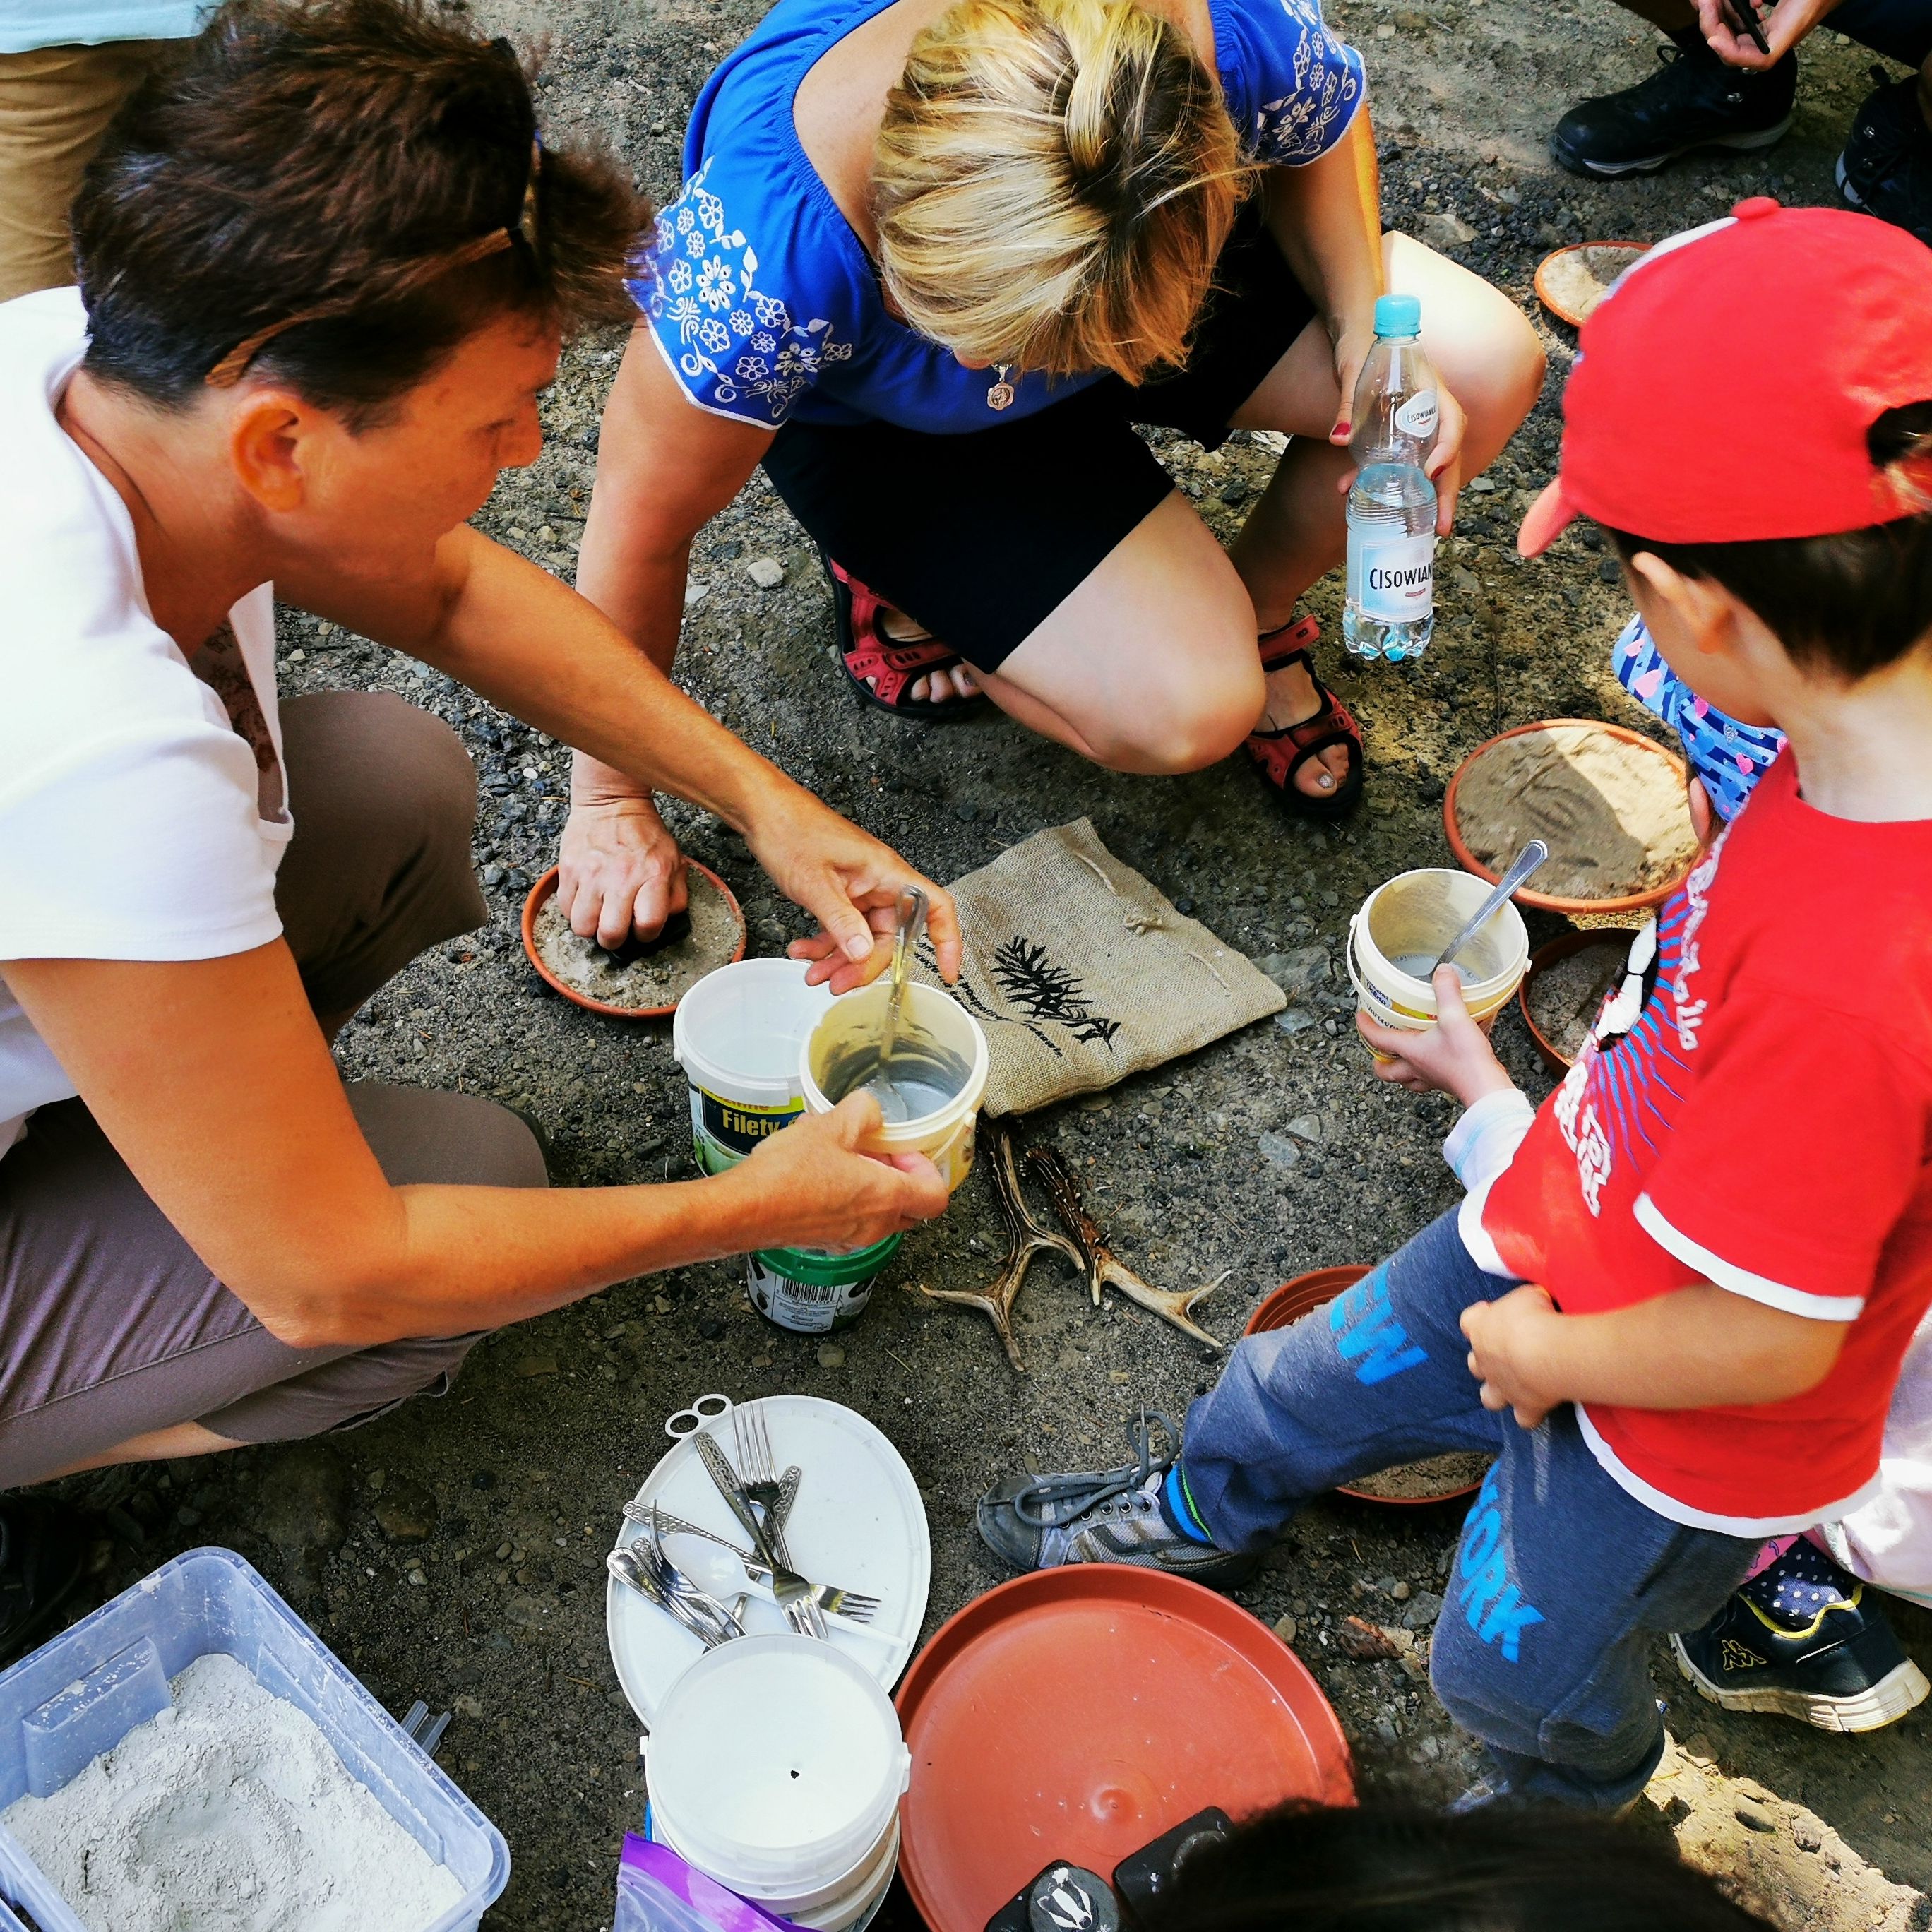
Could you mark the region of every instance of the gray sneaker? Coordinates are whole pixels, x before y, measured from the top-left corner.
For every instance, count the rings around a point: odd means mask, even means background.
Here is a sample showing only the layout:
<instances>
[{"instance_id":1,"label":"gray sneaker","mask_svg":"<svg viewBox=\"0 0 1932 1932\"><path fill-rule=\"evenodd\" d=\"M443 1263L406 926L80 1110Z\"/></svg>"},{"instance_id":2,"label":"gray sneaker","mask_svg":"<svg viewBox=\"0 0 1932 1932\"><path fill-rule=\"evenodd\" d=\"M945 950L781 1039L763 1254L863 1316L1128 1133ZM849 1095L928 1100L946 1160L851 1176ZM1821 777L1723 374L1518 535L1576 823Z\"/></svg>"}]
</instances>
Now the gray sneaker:
<instances>
[{"instance_id":1,"label":"gray sneaker","mask_svg":"<svg viewBox=\"0 0 1932 1932\"><path fill-rule=\"evenodd\" d=\"M1107 1471L1007 1478L990 1489L977 1506L977 1526L982 1540L1009 1567L1024 1570L1083 1562L1106 1562L1159 1570L1215 1588L1233 1587L1255 1574L1261 1559L1257 1553L1231 1552L1186 1536L1171 1526L1162 1507L1162 1488L1179 1453L1180 1435L1165 1414L1145 1412L1127 1430L1136 1450L1136 1463ZM1163 1455L1152 1453L1155 1424L1168 1445Z\"/></svg>"}]
</instances>

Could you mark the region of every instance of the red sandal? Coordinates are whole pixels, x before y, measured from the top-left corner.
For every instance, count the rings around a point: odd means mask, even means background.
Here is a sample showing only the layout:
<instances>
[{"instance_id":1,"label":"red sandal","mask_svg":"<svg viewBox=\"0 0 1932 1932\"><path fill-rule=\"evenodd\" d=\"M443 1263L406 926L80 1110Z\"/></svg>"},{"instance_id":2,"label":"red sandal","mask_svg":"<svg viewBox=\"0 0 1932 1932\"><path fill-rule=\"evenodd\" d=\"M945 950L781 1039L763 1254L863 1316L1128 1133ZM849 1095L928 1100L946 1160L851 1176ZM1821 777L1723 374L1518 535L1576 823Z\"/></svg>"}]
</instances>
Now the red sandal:
<instances>
[{"instance_id":1,"label":"red sandal","mask_svg":"<svg viewBox=\"0 0 1932 1932\"><path fill-rule=\"evenodd\" d=\"M1320 634L1316 619L1309 616L1262 634L1258 641L1264 673L1298 663L1308 671L1321 706L1311 717L1277 730L1256 730L1246 740L1248 751L1285 808L1298 815L1318 820L1337 820L1355 810L1363 794L1364 758L1361 730L1345 706L1330 692L1315 671L1309 650ZM1311 795L1294 784L1295 776L1306 764L1336 744L1348 748L1348 772L1340 788L1327 798Z\"/></svg>"},{"instance_id":2,"label":"red sandal","mask_svg":"<svg viewBox=\"0 0 1932 1932\"><path fill-rule=\"evenodd\" d=\"M962 664L960 655L935 638L903 642L892 639L879 625L885 602L821 551L821 558L831 584L840 658L846 674L859 695L870 704L900 717L946 718L970 710L986 701L984 692L946 700L915 699L904 694L918 679Z\"/></svg>"}]
</instances>

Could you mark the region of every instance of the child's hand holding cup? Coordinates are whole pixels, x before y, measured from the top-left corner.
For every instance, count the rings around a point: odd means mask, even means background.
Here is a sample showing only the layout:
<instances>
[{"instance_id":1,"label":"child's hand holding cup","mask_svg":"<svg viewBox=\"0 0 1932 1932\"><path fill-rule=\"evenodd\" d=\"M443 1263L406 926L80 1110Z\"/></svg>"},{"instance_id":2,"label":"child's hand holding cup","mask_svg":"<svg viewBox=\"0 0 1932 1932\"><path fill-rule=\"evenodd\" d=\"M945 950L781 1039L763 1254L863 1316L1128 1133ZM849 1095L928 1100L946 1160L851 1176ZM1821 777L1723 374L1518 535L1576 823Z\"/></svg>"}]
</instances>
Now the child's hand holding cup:
<instances>
[{"instance_id":1,"label":"child's hand holding cup","mask_svg":"<svg viewBox=\"0 0 1932 1932\"><path fill-rule=\"evenodd\" d=\"M1358 1009L1356 1017L1358 1032L1375 1055L1375 1077L1419 1094L1436 1090L1449 1092L1466 1107L1490 1093L1514 1088L1515 1083L1496 1055L1485 1028L1471 1017L1463 1000L1460 977L1453 965L1438 967L1431 981L1439 1013L1436 1025L1421 1031L1402 1030L1382 1025Z\"/></svg>"}]
</instances>

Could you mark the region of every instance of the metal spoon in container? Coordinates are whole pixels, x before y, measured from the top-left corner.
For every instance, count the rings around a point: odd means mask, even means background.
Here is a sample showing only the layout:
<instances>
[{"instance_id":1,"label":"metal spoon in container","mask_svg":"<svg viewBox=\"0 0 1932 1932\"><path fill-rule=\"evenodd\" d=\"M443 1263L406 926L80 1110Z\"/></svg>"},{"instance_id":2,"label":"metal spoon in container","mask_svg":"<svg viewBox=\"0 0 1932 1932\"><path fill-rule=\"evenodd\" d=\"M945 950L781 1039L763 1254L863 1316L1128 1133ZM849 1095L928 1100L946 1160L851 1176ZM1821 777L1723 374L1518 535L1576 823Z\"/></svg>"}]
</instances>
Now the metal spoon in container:
<instances>
[{"instance_id":1,"label":"metal spoon in container","mask_svg":"<svg viewBox=\"0 0 1932 1932\"><path fill-rule=\"evenodd\" d=\"M1549 848L1540 838L1533 838L1522 848L1474 914L1446 946L1422 978L1432 981L1435 973L1451 961L1498 909L1549 857Z\"/></svg>"},{"instance_id":2,"label":"metal spoon in container","mask_svg":"<svg viewBox=\"0 0 1932 1932\"><path fill-rule=\"evenodd\" d=\"M896 904L897 921L890 970L890 992L878 1051L878 1076L883 1083L890 1084L890 1063L899 1028L911 952L924 926L928 904L927 896L920 887L908 886L901 891Z\"/></svg>"}]
</instances>

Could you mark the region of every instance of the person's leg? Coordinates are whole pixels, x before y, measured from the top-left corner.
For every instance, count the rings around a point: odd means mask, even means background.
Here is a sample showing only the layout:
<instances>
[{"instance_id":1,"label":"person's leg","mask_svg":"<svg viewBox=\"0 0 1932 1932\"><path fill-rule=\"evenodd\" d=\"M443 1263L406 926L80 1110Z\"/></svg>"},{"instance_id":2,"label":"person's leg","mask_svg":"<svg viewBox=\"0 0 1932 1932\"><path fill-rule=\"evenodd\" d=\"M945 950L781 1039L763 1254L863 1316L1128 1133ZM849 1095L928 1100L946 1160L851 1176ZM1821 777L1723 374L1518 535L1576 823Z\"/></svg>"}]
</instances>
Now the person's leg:
<instances>
[{"instance_id":1,"label":"person's leg","mask_svg":"<svg viewBox=\"0 0 1932 1932\"><path fill-rule=\"evenodd\" d=\"M1584 1439L1574 1408L1564 1405L1532 1432L1504 1424L1502 1453L1468 1515L1431 1644L1431 1682L1451 1718L1486 1744L1496 1767L1494 1796L1619 1810L1640 1795L1661 1755L1665 1735L1648 1675L1655 1636L1704 1620L1748 1573L1759 1541L1687 1527L1658 1516L1627 1493L1600 1467Z\"/></svg>"},{"instance_id":2,"label":"person's leg","mask_svg":"<svg viewBox=\"0 0 1932 1932\"><path fill-rule=\"evenodd\" d=\"M1342 562L1346 548L1346 502L1338 485L1353 459L1326 440L1340 403L1326 327L1312 321L1233 418L1235 428L1282 430L1292 440L1230 551L1264 633L1288 621L1298 599L1316 580ZM1477 275L1402 233L1384 236L1384 270L1388 289L1420 298L1424 344L1443 382L1468 416L1460 475L1466 480L1482 472L1535 406L1543 382L1546 360L1533 328L1510 298ZM1306 671L1295 667L1270 675L1264 724L1275 729L1312 716L1317 700ZM1345 754L1337 747L1324 754L1338 782L1346 773Z\"/></svg>"},{"instance_id":3,"label":"person's leg","mask_svg":"<svg viewBox=\"0 0 1932 1932\"><path fill-rule=\"evenodd\" d=\"M1340 1483L1420 1456L1456 1451L1493 1452L1504 1424L1482 1407L1457 1323L1466 1306L1506 1292L1514 1283L1483 1274L1467 1255L1452 1210L1340 1298L1286 1329L1245 1338L1237 1344L1215 1389L1192 1406L1177 1454L1102 1474L1010 1478L991 1490L978 1505L978 1527L991 1549L1016 1568L1083 1562L1128 1562L1220 1584L1238 1582L1305 1502Z\"/></svg>"},{"instance_id":4,"label":"person's leg","mask_svg":"<svg viewBox=\"0 0 1932 1932\"><path fill-rule=\"evenodd\" d=\"M60 46L0 56L0 302L37 290L70 284L75 280L68 213L84 172L115 112L152 69L170 43L139 40L87 46Z\"/></svg>"},{"instance_id":5,"label":"person's leg","mask_svg":"<svg viewBox=\"0 0 1932 1932\"><path fill-rule=\"evenodd\" d=\"M284 762L296 830L278 873L276 904L311 1005L330 1038L360 1004L410 960L433 946L486 923L489 914L470 861L477 794L475 770L456 734L436 718L389 694L334 691L294 699L280 708Z\"/></svg>"}]
</instances>

